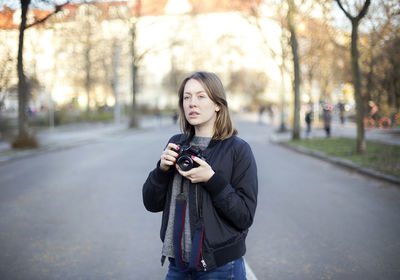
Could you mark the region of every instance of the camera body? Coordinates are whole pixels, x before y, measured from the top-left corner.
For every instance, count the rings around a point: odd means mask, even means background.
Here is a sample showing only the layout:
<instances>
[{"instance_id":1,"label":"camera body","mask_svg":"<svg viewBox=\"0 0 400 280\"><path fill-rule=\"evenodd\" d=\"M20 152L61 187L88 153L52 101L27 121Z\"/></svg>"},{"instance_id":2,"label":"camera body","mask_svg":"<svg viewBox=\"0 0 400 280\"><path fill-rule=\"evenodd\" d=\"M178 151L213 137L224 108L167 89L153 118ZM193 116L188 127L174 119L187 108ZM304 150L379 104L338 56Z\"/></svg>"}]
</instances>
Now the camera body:
<instances>
[{"instance_id":1,"label":"camera body","mask_svg":"<svg viewBox=\"0 0 400 280\"><path fill-rule=\"evenodd\" d=\"M175 151L180 155L177 158L176 163L179 167L180 169L184 171L188 171L199 166L194 160L193 162L192 156L195 156L204 160L204 158L201 153L201 150L194 146L184 147L179 146L179 151Z\"/></svg>"}]
</instances>

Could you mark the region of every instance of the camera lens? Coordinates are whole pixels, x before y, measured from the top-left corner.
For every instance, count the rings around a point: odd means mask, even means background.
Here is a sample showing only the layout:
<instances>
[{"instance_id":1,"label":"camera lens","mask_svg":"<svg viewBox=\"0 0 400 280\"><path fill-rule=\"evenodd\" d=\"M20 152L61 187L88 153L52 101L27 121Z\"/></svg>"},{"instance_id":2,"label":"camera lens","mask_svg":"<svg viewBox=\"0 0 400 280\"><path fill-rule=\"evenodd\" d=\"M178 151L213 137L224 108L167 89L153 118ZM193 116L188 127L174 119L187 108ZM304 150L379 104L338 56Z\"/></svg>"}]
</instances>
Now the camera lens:
<instances>
[{"instance_id":1,"label":"camera lens","mask_svg":"<svg viewBox=\"0 0 400 280\"><path fill-rule=\"evenodd\" d=\"M177 163L181 170L186 171L192 169L193 165L193 160L188 156L182 156L178 158Z\"/></svg>"}]
</instances>

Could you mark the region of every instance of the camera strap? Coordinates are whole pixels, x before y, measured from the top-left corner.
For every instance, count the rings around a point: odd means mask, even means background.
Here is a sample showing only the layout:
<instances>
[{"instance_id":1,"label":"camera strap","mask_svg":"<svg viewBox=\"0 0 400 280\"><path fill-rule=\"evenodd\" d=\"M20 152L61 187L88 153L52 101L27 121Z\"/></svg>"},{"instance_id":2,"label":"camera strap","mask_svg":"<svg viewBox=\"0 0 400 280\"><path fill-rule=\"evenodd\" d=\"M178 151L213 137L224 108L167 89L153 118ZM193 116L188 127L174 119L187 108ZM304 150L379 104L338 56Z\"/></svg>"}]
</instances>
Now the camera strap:
<instances>
[{"instance_id":1,"label":"camera strap","mask_svg":"<svg viewBox=\"0 0 400 280\"><path fill-rule=\"evenodd\" d=\"M175 259L175 265L179 268L185 271L191 271L196 270L199 264L200 260L200 256L204 233L204 228L201 222L196 223L194 234L192 239L192 243L190 255L190 260L188 264L184 262L183 258L182 241L184 229L186 209L187 203L186 198L183 192L183 183L186 178L182 177L181 189L181 193L177 195L176 200L175 216L174 225L174 232L173 239Z\"/></svg>"}]
</instances>

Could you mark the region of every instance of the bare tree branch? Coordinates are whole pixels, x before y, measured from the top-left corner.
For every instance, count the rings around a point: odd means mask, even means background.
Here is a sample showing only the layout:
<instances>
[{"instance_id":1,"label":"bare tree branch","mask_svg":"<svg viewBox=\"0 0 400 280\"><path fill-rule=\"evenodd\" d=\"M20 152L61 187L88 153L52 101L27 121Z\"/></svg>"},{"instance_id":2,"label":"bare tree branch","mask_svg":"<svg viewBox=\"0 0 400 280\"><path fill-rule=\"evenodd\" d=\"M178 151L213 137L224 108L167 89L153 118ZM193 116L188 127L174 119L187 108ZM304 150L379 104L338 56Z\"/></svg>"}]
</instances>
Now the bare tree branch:
<instances>
[{"instance_id":1,"label":"bare tree branch","mask_svg":"<svg viewBox=\"0 0 400 280\"><path fill-rule=\"evenodd\" d=\"M368 6L369 7L371 2L370 0L366 0L366 2L365 2L363 7L361 11L358 15L356 19L359 21L359 20L365 16L368 10Z\"/></svg>"},{"instance_id":2,"label":"bare tree branch","mask_svg":"<svg viewBox=\"0 0 400 280\"><path fill-rule=\"evenodd\" d=\"M350 14L350 13L345 10L341 2L341 0L336 0L336 1L338 4L340 9L345 13L346 17L348 17L350 20L354 20L356 18L354 17Z\"/></svg>"},{"instance_id":3,"label":"bare tree branch","mask_svg":"<svg viewBox=\"0 0 400 280\"><path fill-rule=\"evenodd\" d=\"M336 0L337 4L338 2L339 7L351 21L356 21L356 22L360 21L360 19L364 17L367 12L371 2L370 0L366 0L361 10L357 16L352 16L349 12L345 10L341 2L341 0Z\"/></svg>"},{"instance_id":4,"label":"bare tree branch","mask_svg":"<svg viewBox=\"0 0 400 280\"><path fill-rule=\"evenodd\" d=\"M36 25L40 24L44 22L51 17L62 10L63 7L69 3L69 1L68 1L65 3L60 5L56 5L54 11L49 14L45 17L39 20L38 20L31 24L26 26L25 29L27 29Z\"/></svg>"}]
</instances>

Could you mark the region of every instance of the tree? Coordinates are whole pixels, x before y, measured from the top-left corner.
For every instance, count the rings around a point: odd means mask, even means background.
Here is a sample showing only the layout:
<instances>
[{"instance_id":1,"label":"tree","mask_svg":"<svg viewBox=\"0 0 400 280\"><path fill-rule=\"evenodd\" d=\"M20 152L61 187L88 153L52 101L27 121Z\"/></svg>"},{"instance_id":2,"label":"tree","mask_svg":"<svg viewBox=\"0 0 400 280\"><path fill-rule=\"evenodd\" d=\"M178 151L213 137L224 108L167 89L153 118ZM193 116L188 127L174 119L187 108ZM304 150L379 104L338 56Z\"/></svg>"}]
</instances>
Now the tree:
<instances>
[{"instance_id":1,"label":"tree","mask_svg":"<svg viewBox=\"0 0 400 280\"><path fill-rule=\"evenodd\" d=\"M287 43L289 40L285 27L287 22L286 17L283 13L282 4L275 5L274 16L272 16L271 20L278 22L281 30L281 34L279 38L280 48L279 50L276 50L272 47L268 37L265 33L265 29L262 25L261 19L263 18L256 0L250 0L254 2L252 4L251 2L249 14L244 14L244 16L250 23L256 26L259 33L262 38L264 45L267 49L269 54L278 66L280 73L281 82L280 89L280 124L279 131L284 132L287 130L285 121L286 97L285 99L286 92L285 79L285 75L288 71L287 62ZM274 5L269 5L271 9Z\"/></svg>"},{"instance_id":2,"label":"tree","mask_svg":"<svg viewBox=\"0 0 400 280\"><path fill-rule=\"evenodd\" d=\"M295 19L296 8L294 0L288 0L288 8L287 15L288 27L290 34L290 43L292 54L294 75L293 80L294 107L294 117L293 124L292 139L295 140L300 138L300 82L301 84L300 77L300 68L299 55L296 26Z\"/></svg>"},{"instance_id":3,"label":"tree","mask_svg":"<svg viewBox=\"0 0 400 280\"><path fill-rule=\"evenodd\" d=\"M283 1L276 1L272 0L268 2L269 9L272 6L276 6L275 16L274 21L277 17L282 29L281 48L280 55L268 45L268 40L263 36L265 42L273 57L279 66L281 74L282 86L280 87L284 90L284 74L287 70L285 61L287 52L286 35L288 32L289 36L289 45L292 56L292 63L293 67L292 76L293 100L294 100L293 113L293 120L292 139L300 139L300 87L301 83L300 70L300 59L297 34L296 26L298 23L298 6L302 6L304 1L300 4L296 4L293 0ZM263 31L259 23L258 19L261 13L258 11L262 8L258 0L248 0L250 9L250 15L255 17L256 25L262 34ZM281 105L281 130L285 129L284 120L284 113L283 109L285 101L284 98L284 91L280 94L282 98ZM282 13L286 10L286 14Z\"/></svg>"},{"instance_id":4,"label":"tree","mask_svg":"<svg viewBox=\"0 0 400 280\"><path fill-rule=\"evenodd\" d=\"M103 12L101 8L96 5L96 3L82 3L77 9L75 21L80 25L79 30L70 29L69 32L71 35L71 42L66 42L66 44L72 44L71 60L74 64L74 66L69 68L75 72L70 76L73 76L75 84L82 86L86 95L86 117L89 118L92 104L97 104L96 98L93 94L93 88L100 83L108 83L107 79L105 79L100 74L101 71L105 71L110 67L109 56L106 52L107 48L107 40L100 36L102 28L99 18L103 17Z\"/></svg>"},{"instance_id":5,"label":"tree","mask_svg":"<svg viewBox=\"0 0 400 280\"><path fill-rule=\"evenodd\" d=\"M14 64L14 60L9 50L1 47L0 58L0 65L3 65L0 69L0 113L3 106L4 106L4 102L6 97L6 93L10 86L11 78L13 73L12 69Z\"/></svg>"},{"instance_id":6,"label":"tree","mask_svg":"<svg viewBox=\"0 0 400 280\"><path fill-rule=\"evenodd\" d=\"M265 72L246 68L243 68L236 71L233 71L230 76L230 81L227 87L233 92L241 94L248 98L251 105L259 105L263 102L260 95L264 92L266 87L268 83L268 78Z\"/></svg>"},{"instance_id":7,"label":"tree","mask_svg":"<svg viewBox=\"0 0 400 280\"><path fill-rule=\"evenodd\" d=\"M381 81L383 88L387 94L387 101L388 105L394 109L394 112L399 112L400 106L400 80L399 76L400 70L400 58L398 54L400 53L400 36L397 30L397 36L391 40L385 43L382 53L384 56L384 61L381 62L384 69L382 69L386 75L382 75Z\"/></svg>"},{"instance_id":8,"label":"tree","mask_svg":"<svg viewBox=\"0 0 400 280\"><path fill-rule=\"evenodd\" d=\"M142 3L141 0L136 0L134 10L134 16L131 20L130 33L131 38L130 39L131 62L132 90L132 100L130 116L129 127L132 128L138 127L139 123L137 111L136 97L138 89L138 78L139 64L142 56L138 55L137 42L137 27L141 14Z\"/></svg>"},{"instance_id":9,"label":"tree","mask_svg":"<svg viewBox=\"0 0 400 280\"><path fill-rule=\"evenodd\" d=\"M347 48L341 45L336 42L340 31L334 28L328 24L329 18L308 18L302 18L302 29L307 32L300 32L299 43L301 47L300 53L302 66L302 73L303 88L309 99L310 104L318 101L317 97L321 101L332 102L331 94L335 88L340 88L344 82L346 82L351 72L348 66L349 55L347 55ZM319 89L319 98L311 93L318 87Z\"/></svg>"},{"instance_id":10,"label":"tree","mask_svg":"<svg viewBox=\"0 0 400 280\"><path fill-rule=\"evenodd\" d=\"M26 110L27 105L30 94L30 88L28 84L26 76L24 72L23 61L24 35L26 29L38 24L43 23L49 18L53 15L59 12L66 3L62 5L56 5L54 11L50 13L43 18L38 20L31 24L27 25L27 16L31 0L20 0L21 10L21 22L19 28L18 56L17 59L18 85L18 135L13 143L13 147L17 148L26 147L33 147L37 146L37 144L33 137L29 135L28 128Z\"/></svg>"},{"instance_id":11,"label":"tree","mask_svg":"<svg viewBox=\"0 0 400 280\"><path fill-rule=\"evenodd\" d=\"M130 116L129 127L134 128L139 125L139 117L137 108L136 97L139 90L140 78L140 70L142 66L143 61L146 56L152 53L156 53L160 51L170 49L172 45L176 44L175 40L170 40L166 42L159 41L158 43L151 46L139 48L138 45L138 39L139 25L141 18L147 14L152 14L157 8L150 5L147 7L143 7L144 1L139 0L135 0L132 7L132 15L129 19L130 31L129 30L130 36L129 40L130 46L131 73L132 85L132 100ZM154 24L154 22L150 23L148 21L148 25Z\"/></svg>"},{"instance_id":12,"label":"tree","mask_svg":"<svg viewBox=\"0 0 400 280\"><path fill-rule=\"evenodd\" d=\"M94 81L95 80L94 75L95 71L94 70L95 64L96 62L94 56L94 46L96 46L99 40L95 37L96 29L100 27L97 23L96 19L101 12L94 5L87 3L89 4L82 4L79 8L83 10L82 24L81 35L80 41L82 42L83 50L84 72L84 86L87 98L86 113L88 118L90 113L91 99L91 93Z\"/></svg>"},{"instance_id":13,"label":"tree","mask_svg":"<svg viewBox=\"0 0 400 280\"><path fill-rule=\"evenodd\" d=\"M163 87L169 92L167 93L172 93L176 95L177 90L186 73L186 72L178 68L175 62L173 56L171 59L171 68L169 72L164 76L162 81Z\"/></svg>"},{"instance_id":14,"label":"tree","mask_svg":"<svg viewBox=\"0 0 400 280\"><path fill-rule=\"evenodd\" d=\"M399 54L400 4L397 0L382 0L371 4L370 9L374 9L374 13L366 14L366 20L369 28L368 33L361 38L365 50L361 52L361 67L366 76L364 84L366 97L365 103L370 100L374 101L379 108L379 112L375 115L388 115L399 110L400 89L398 76L400 64Z\"/></svg>"},{"instance_id":15,"label":"tree","mask_svg":"<svg viewBox=\"0 0 400 280\"><path fill-rule=\"evenodd\" d=\"M362 88L361 73L359 63L358 36L358 30L360 22L365 15L366 15L371 2L370 0L365 0L361 8L356 16L351 15L349 11L345 9L343 5L341 0L336 0L336 1L340 8L351 22L352 27L351 42L351 54L352 76L352 80L354 91L356 103L356 113L357 135L357 152L362 153L365 151L366 147L364 124L363 122L365 113L364 112L364 106Z\"/></svg>"}]
</instances>

